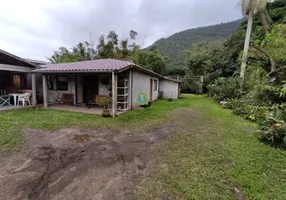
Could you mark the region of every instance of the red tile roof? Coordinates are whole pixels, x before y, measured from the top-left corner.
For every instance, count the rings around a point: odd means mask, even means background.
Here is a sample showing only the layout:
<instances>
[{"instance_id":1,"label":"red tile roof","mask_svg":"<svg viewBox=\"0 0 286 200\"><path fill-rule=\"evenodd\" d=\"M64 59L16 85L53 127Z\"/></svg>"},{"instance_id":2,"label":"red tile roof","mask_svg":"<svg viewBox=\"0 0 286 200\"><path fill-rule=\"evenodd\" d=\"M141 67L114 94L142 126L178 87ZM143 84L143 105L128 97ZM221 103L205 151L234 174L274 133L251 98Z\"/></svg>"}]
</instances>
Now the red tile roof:
<instances>
[{"instance_id":1,"label":"red tile roof","mask_svg":"<svg viewBox=\"0 0 286 200\"><path fill-rule=\"evenodd\" d=\"M77 62L67 63L54 64L40 65L43 67L32 71L34 72L45 73L45 72L49 73L64 72L68 73L77 72L105 72L120 71L118 72L123 71L130 68L135 68L138 70L154 76L160 78L176 82L180 82L180 81L173 79L167 78L162 75L145 68L138 66L135 64L131 62L118 60L114 59L100 59L96 60L93 60Z\"/></svg>"},{"instance_id":2,"label":"red tile roof","mask_svg":"<svg viewBox=\"0 0 286 200\"><path fill-rule=\"evenodd\" d=\"M34 72L77 72L82 71L82 72L86 71L86 72L90 71L101 72L110 71L121 70L127 67L135 65L135 64L131 62L118 60L114 59L100 59L96 60L93 60L77 62L68 63L52 64L42 65L42 68L34 70Z\"/></svg>"}]
</instances>

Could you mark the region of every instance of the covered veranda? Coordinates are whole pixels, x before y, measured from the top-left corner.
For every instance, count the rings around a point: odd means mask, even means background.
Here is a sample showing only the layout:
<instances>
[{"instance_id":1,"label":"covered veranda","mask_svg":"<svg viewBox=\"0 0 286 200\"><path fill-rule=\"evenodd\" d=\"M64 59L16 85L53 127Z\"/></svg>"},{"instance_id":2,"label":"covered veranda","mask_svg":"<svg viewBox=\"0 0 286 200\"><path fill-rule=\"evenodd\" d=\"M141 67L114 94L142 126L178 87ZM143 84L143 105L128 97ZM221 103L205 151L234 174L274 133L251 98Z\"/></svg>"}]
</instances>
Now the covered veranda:
<instances>
[{"instance_id":1,"label":"covered veranda","mask_svg":"<svg viewBox=\"0 0 286 200\"><path fill-rule=\"evenodd\" d=\"M37 68L37 66L21 58L4 51L0 49L0 110L6 110L18 107L18 97L26 93L30 94L32 97L32 83L31 81L34 75L30 74L32 70ZM36 105L36 94L34 94L30 101L32 104Z\"/></svg>"},{"instance_id":2,"label":"covered veranda","mask_svg":"<svg viewBox=\"0 0 286 200\"><path fill-rule=\"evenodd\" d=\"M102 114L103 109L99 107L88 107L89 100L105 97L109 97L111 101L108 107L113 117L117 115L125 112L131 108L131 87L132 89L131 80L131 71L128 67L134 63L110 59L104 59L102 60L95 60L78 62L72 63L52 64L45 65L41 68L33 71L34 74L40 74L42 78L43 98L43 103L45 108L50 108L60 110L64 110L94 114ZM57 103L57 99L59 99L63 96L68 94L72 99L72 103L65 105ZM32 91L36 91L36 86Z\"/></svg>"}]
</instances>

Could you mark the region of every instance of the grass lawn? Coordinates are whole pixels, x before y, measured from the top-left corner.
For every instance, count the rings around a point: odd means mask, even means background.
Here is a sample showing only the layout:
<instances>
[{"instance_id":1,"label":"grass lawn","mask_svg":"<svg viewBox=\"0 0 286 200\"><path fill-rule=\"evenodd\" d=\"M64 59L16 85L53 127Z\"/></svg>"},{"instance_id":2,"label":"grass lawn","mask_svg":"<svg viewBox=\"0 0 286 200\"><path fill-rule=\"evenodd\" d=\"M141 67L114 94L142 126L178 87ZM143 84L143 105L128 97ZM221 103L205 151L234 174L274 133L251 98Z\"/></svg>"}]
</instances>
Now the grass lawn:
<instances>
[{"instance_id":1,"label":"grass lawn","mask_svg":"<svg viewBox=\"0 0 286 200\"><path fill-rule=\"evenodd\" d=\"M85 114L73 112L38 108L40 109L29 109L13 110L0 113L0 152L18 150L21 145L21 139L20 130L23 128L31 128L47 130L55 130L61 128L71 127L96 128L130 128L135 132L139 132L146 129L151 126L162 122L168 118L167 113L175 108L186 107L189 105L189 99L186 98L179 101L175 101L171 103L166 101L158 101L152 106L147 109L134 110L114 118L104 118L99 115Z\"/></svg>"},{"instance_id":2,"label":"grass lawn","mask_svg":"<svg viewBox=\"0 0 286 200\"><path fill-rule=\"evenodd\" d=\"M249 199L286 199L286 151L271 148L259 142L252 133L255 128L254 124L232 114L227 110L222 109L213 101L201 96L186 95L181 99L173 102L159 101L147 109L131 111L116 118L105 119L100 116L61 111L38 109L16 110L0 114L0 152L16 150L21 146L20 128L34 128L48 130L74 126L91 128L100 127L128 128L138 132L145 130L159 123L168 122L170 111L182 108L189 111L190 115L177 115L176 121L181 126L166 144L159 146L160 154L160 160L167 164L166 168L156 168L155 173L150 175L148 181L143 184L143 188L139 191L138 198L143 199L154 199L163 192L169 195L183 199L235 199L233 192L233 185L240 187L244 195Z\"/></svg>"}]
</instances>

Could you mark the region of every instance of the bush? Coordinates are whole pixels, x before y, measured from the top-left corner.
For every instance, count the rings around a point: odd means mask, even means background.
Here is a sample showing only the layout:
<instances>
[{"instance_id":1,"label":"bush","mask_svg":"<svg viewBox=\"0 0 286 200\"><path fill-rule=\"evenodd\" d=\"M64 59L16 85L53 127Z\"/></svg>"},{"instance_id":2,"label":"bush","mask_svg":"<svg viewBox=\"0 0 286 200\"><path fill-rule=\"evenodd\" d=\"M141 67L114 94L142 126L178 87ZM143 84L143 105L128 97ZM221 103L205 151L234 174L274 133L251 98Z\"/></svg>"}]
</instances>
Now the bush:
<instances>
[{"instance_id":1,"label":"bush","mask_svg":"<svg viewBox=\"0 0 286 200\"><path fill-rule=\"evenodd\" d=\"M286 148L286 125L285 123L283 124L278 124L267 127L268 126L262 126L260 131L258 133L258 137L260 140L261 141L275 147L284 148Z\"/></svg>"},{"instance_id":2,"label":"bush","mask_svg":"<svg viewBox=\"0 0 286 200\"><path fill-rule=\"evenodd\" d=\"M285 104L281 105L276 105L271 108L272 110L268 115L265 121L260 123L260 129L258 133L258 138L263 142L271 145L272 146L283 148L286 148L286 125L285 121L286 119Z\"/></svg>"},{"instance_id":3,"label":"bush","mask_svg":"<svg viewBox=\"0 0 286 200\"><path fill-rule=\"evenodd\" d=\"M221 77L216 80L215 80L214 84L209 85L208 87L209 91L209 95L217 100L223 100L231 98L237 98L241 97L241 93L239 88L239 79L235 77L231 77L225 78L226 77Z\"/></svg>"},{"instance_id":4,"label":"bush","mask_svg":"<svg viewBox=\"0 0 286 200\"><path fill-rule=\"evenodd\" d=\"M258 85L255 89L253 93L253 99L257 104L264 105L268 105L270 106L274 104L280 104L286 101L286 97L284 89L284 87L281 87L269 85Z\"/></svg>"},{"instance_id":5,"label":"bush","mask_svg":"<svg viewBox=\"0 0 286 200\"><path fill-rule=\"evenodd\" d=\"M236 115L238 115L246 119L259 123L263 123L266 119L267 113L269 112L269 108L267 107L262 106L258 106L246 105L247 106L243 106L236 108L233 109L233 113Z\"/></svg>"},{"instance_id":6,"label":"bush","mask_svg":"<svg viewBox=\"0 0 286 200\"><path fill-rule=\"evenodd\" d=\"M229 109L234 109L239 108L243 106L244 102L243 103L240 99L234 98L229 98L231 99L227 99L227 101L226 108Z\"/></svg>"}]
</instances>

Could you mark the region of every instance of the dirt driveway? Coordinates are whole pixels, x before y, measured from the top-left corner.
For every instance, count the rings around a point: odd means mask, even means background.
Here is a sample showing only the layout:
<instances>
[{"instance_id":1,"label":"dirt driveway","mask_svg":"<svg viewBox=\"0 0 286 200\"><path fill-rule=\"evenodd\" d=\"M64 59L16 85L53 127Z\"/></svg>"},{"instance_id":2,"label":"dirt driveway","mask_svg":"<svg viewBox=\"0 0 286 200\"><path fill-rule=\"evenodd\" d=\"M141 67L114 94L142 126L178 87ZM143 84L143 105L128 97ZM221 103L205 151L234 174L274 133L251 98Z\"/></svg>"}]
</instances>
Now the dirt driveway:
<instances>
[{"instance_id":1,"label":"dirt driveway","mask_svg":"<svg viewBox=\"0 0 286 200\"><path fill-rule=\"evenodd\" d=\"M36 200L44 200L48 199L57 200L97 200L130 199L138 181L142 178L151 161L152 145L164 140L167 136L174 132L174 125L166 124L152 130L143 136L129 136L128 132L111 129L63 129L53 132L28 129L21 131L25 139L25 144L20 152L5 156L0 157L0 192L2 200Z\"/></svg>"}]
</instances>

